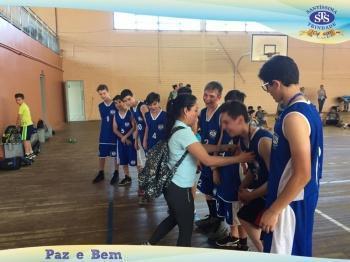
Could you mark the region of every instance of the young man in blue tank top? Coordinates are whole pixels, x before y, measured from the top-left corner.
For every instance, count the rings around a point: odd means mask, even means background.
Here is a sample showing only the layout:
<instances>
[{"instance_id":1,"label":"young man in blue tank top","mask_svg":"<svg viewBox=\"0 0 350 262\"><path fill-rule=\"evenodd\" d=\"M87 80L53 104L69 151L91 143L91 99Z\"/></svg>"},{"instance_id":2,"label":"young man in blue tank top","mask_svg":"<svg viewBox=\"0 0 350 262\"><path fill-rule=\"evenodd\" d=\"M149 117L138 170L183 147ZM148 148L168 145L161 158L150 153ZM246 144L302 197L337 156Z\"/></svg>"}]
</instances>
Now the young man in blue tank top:
<instances>
[{"instance_id":1,"label":"young man in blue tank top","mask_svg":"<svg viewBox=\"0 0 350 262\"><path fill-rule=\"evenodd\" d=\"M232 102L225 103L222 108L222 125L226 132L231 136L239 137L239 145L242 152L254 152L255 156L254 162L248 163L248 171L239 188L238 198L244 205L239 211L237 215L241 223L259 252L262 251L262 244L260 240L261 231L258 224L254 221L258 221L265 207L265 195L267 191L268 168L269 168L271 146L272 142L272 134L268 131L264 129L252 126L249 122L249 115L246 106L238 101L230 101Z\"/></svg>"},{"instance_id":2,"label":"young man in blue tank top","mask_svg":"<svg viewBox=\"0 0 350 262\"><path fill-rule=\"evenodd\" d=\"M119 167L117 159L117 138L113 131L113 118L117 111L114 103L110 96L109 91L107 85L102 84L97 87L97 92L103 101L98 106L101 119L100 131L99 142L99 170L98 174L93 181L93 183L97 183L104 180L104 173L105 161L106 157L111 157L115 159L115 170L112 178L110 182L112 185L116 183L118 179L119 175L118 171Z\"/></svg>"},{"instance_id":3,"label":"young man in blue tank top","mask_svg":"<svg viewBox=\"0 0 350 262\"><path fill-rule=\"evenodd\" d=\"M136 128L136 123L130 111L127 106L123 101L120 95L118 95L113 99L118 109L113 120L113 128L114 132L117 136L119 141L118 146L118 152L120 164L123 168L125 177L121 182L120 180L119 186L123 186L130 185L132 180L129 171L129 166L137 166L137 154L134 143L133 133Z\"/></svg>"},{"instance_id":4,"label":"young man in blue tank top","mask_svg":"<svg viewBox=\"0 0 350 262\"><path fill-rule=\"evenodd\" d=\"M146 125L145 134L143 142L143 146L146 152L154 146L161 140L165 139L166 112L161 109L160 104L160 95L156 93L152 92L146 97L146 103L150 111L145 114Z\"/></svg>"},{"instance_id":5,"label":"young man in blue tank top","mask_svg":"<svg viewBox=\"0 0 350 262\"><path fill-rule=\"evenodd\" d=\"M148 111L148 108L146 104L142 101L137 100L134 95L132 91L128 89L124 89L121 93L121 99L122 97L124 103L129 107L134 119L135 119L137 127L134 133L134 141L137 152L138 160L137 158L138 166L139 173L143 165L143 160L142 162L143 154L142 150L143 152L142 144L143 142L146 125L145 119L145 115Z\"/></svg>"},{"instance_id":6,"label":"young man in blue tank top","mask_svg":"<svg viewBox=\"0 0 350 262\"><path fill-rule=\"evenodd\" d=\"M221 132L220 121L220 114L219 110L221 97L223 89L222 85L216 81L212 81L207 84L204 89L203 100L206 106L205 108L201 110L199 117L199 130L202 144L206 144L217 145L218 143ZM197 186L198 190L205 195L209 211L209 215L203 219L195 222L197 227L206 231L217 231L221 223L221 219L217 215L217 206L215 197L216 195L216 189L213 180L213 173L211 167L202 165L201 174Z\"/></svg>"},{"instance_id":7,"label":"young man in blue tank top","mask_svg":"<svg viewBox=\"0 0 350 262\"><path fill-rule=\"evenodd\" d=\"M277 103L282 102L286 107L277 120L275 125L271 153L270 170L266 203L267 209L261 217L260 226L265 233L264 238L264 252L304 256L312 256L312 236L314 220L314 215L317 204L319 192L319 182L322 176L323 152L323 137L322 122L315 106L305 99L299 89L299 71L295 62L287 56L274 56L261 67L259 74L263 89L270 94Z\"/></svg>"},{"instance_id":8,"label":"young man in blue tank top","mask_svg":"<svg viewBox=\"0 0 350 262\"><path fill-rule=\"evenodd\" d=\"M241 225L237 214L241 205L241 204L238 198L238 190L241 184L240 171L240 164L235 164L229 166L213 169L213 179L217 189L217 211L219 217L224 217L226 221L222 221L220 226L215 234L209 236L209 240L213 239L216 246L228 248L236 250L248 250L247 241L247 234ZM222 130L218 145L233 144L238 145L239 141L239 137L233 137L225 130L221 126ZM225 96L225 103L231 101L237 101L244 103L246 95L242 92L238 90L230 90ZM221 155L228 157L234 154L231 152L226 152ZM220 117L221 119L222 113Z\"/></svg>"}]
</instances>

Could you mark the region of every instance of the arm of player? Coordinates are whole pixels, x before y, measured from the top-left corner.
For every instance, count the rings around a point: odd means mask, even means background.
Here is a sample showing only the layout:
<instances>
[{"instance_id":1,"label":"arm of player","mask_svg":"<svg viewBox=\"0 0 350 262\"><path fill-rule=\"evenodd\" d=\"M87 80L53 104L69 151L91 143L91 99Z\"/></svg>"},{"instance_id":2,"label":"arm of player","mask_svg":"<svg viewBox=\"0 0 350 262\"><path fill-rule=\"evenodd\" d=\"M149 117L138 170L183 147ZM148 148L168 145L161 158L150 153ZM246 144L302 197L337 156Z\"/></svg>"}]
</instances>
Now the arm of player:
<instances>
[{"instance_id":1,"label":"arm of player","mask_svg":"<svg viewBox=\"0 0 350 262\"><path fill-rule=\"evenodd\" d=\"M219 185L221 183L220 174L219 170L216 168L212 168L213 181L215 185ZM217 147L218 150L221 146L222 147L223 130L221 127L221 130L219 140L217 145L207 145L209 144L204 145L207 151L208 152L210 153L209 149L211 148L206 148L206 147L210 147L212 146ZM212 151L215 152L219 152L217 151Z\"/></svg>"},{"instance_id":2,"label":"arm of player","mask_svg":"<svg viewBox=\"0 0 350 262\"><path fill-rule=\"evenodd\" d=\"M132 128L124 135L125 139L127 139L134 133L136 128L134 127L136 127L134 119L132 119L131 122Z\"/></svg>"},{"instance_id":3,"label":"arm of player","mask_svg":"<svg viewBox=\"0 0 350 262\"><path fill-rule=\"evenodd\" d=\"M147 141L149 130L147 123L146 122L145 132L143 142L143 147L146 151L147 149L147 145L148 147L147 142Z\"/></svg>"},{"instance_id":4,"label":"arm of player","mask_svg":"<svg viewBox=\"0 0 350 262\"><path fill-rule=\"evenodd\" d=\"M123 138L123 134L118 130L118 126L116 121L114 117L113 118L113 131L117 136L117 137L121 139Z\"/></svg>"},{"instance_id":5,"label":"arm of player","mask_svg":"<svg viewBox=\"0 0 350 262\"><path fill-rule=\"evenodd\" d=\"M267 232L273 232L277 223L279 215L285 207L291 203L304 188L311 179L311 160L310 131L310 127L304 117L297 113L292 113L284 119L284 132L290 146L292 167L293 173L282 192L279 195L276 200L271 206L263 215L260 224L263 231Z\"/></svg>"},{"instance_id":6,"label":"arm of player","mask_svg":"<svg viewBox=\"0 0 350 262\"><path fill-rule=\"evenodd\" d=\"M188 146L187 150L196 158L202 163L207 166L214 167L226 166L229 165L237 163L242 163L249 162L255 158L253 157L255 157L253 153L242 153L236 156L230 157L213 156L209 155L201 143L197 142Z\"/></svg>"}]
</instances>

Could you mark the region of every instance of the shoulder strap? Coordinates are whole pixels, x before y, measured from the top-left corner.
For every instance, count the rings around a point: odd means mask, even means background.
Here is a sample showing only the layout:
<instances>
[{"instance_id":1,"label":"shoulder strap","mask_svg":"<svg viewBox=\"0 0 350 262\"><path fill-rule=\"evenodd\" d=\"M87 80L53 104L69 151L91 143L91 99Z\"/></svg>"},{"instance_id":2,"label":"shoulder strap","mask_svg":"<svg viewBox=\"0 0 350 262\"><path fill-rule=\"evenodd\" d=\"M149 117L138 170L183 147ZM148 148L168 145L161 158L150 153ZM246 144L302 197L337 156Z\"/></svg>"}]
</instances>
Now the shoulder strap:
<instances>
[{"instance_id":1,"label":"shoulder strap","mask_svg":"<svg viewBox=\"0 0 350 262\"><path fill-rule=\"evenodd\" d=\"M174 173L175 173L177 169L181 164L187 155L188 153L187 149L178 161L177 161L172 170L173 172ZM186 128L182 126L178 126L174 128L173 128L171 132L171 136L176 132L180 130Z\"/></svg>"},{"instance_id":2,"label":"shoulder strap","mask_svg":"<svg viewBox=\"0 0 350 262\"><path fill-rule=\"evenodd\" d=\"M186 150L186 151L177 162L173 168L173 172L175 173L177 169L181 164L189 152Z\"/></svg>"},{"instance_id":3,"label":"shoulder strap","mask_svg":"<svg viewBox=\"0 0 350 262\"><path fill-rule=\"evenodd\" d=\"M176 126L178 127L174 127L171 131L170 137L175 133L180 130L186 128L182 126Z\"/></svg>"}]
</instances>

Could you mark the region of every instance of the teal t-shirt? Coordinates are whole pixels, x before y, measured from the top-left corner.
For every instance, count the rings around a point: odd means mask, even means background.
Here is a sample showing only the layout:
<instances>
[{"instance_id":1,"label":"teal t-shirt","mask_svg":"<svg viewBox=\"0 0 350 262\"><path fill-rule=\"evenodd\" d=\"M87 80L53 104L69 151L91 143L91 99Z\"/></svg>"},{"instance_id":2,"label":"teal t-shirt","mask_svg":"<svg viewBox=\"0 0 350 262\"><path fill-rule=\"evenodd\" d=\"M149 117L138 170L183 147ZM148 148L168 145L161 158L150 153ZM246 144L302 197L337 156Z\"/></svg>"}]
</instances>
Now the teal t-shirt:
<instances>
[{"instance_id":1,"label":"teal t-shirt","mask_svg":"<svg viewBox=\"0 0 350 262\"><path fill-rule=\"evenodd\" d=\"M186 128L179 130L173 134L168 143L169 147L169 167L172 168L186 151L188 146L194 143L198 143L198 140L191 128L184 123L177 120L175 123L174 127L182 126ZM193 186L195 182L196 178L197 163L196 158L189 154L188 154L177 170L173 177L172 182L178 186L184 188L189 188Z\"/></svg>"}]
</instances>

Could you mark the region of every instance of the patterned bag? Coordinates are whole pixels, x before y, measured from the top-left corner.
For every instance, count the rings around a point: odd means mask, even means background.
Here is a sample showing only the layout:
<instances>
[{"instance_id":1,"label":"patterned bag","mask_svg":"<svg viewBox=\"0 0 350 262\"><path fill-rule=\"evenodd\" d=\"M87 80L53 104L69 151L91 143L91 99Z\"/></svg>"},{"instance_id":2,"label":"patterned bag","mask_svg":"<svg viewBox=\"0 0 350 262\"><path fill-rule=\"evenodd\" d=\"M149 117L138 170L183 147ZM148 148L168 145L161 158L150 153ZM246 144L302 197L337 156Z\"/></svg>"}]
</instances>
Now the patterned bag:
<instances>
[{"instance_id":1,"label":"patterned bag","mask_svg":"<svg viewBox=\"0 0 350 262\"><path fill-rule=\"evenodd\" d=\"M139 185L140 189L144 191L144 197L151 200L156 198L160 196L170 183L175 172L185 158L188 153L187 150L171 170L168 165L169 158L169 154L168 141L162 140L157 143L147 154L147 159L145 165L143 169L139 174ZM180 126L173 129L171 135L173 135L177 131L184 128Z\"/></svg>"}]
</instances>

